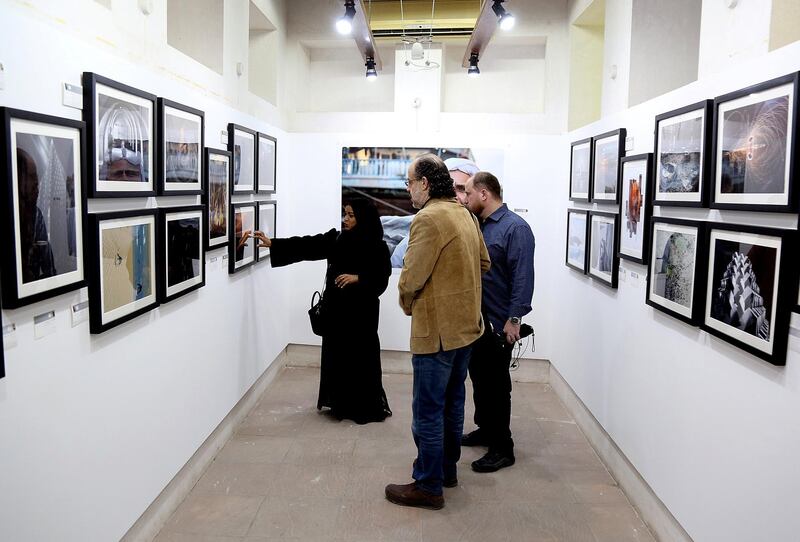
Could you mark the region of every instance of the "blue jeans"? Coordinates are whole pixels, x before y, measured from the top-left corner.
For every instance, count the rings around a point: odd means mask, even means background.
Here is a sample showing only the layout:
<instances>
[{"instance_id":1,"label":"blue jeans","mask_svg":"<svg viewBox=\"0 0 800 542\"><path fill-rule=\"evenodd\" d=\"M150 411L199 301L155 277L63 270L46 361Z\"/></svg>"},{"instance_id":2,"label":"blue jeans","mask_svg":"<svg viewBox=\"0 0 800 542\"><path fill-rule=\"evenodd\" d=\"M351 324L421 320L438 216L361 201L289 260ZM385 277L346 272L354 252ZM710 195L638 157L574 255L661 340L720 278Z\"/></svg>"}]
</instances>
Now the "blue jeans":
<instances>
[{"instance_id":1,"label":"blue jeans","mask_svg":"<svg viewBox=\"0 0 800 542\"><path fill-rule=\"evenodd\" d=\"M443 479L457 477L457 465L461 452L460 442L463 430L465 394L465 383L471 352L471 345L457 349L430 354L412 356L413 373L412 432L418 452L412 475L418 487L431 494L439 495L443 493Z\"/></svg>"}]
</instances>

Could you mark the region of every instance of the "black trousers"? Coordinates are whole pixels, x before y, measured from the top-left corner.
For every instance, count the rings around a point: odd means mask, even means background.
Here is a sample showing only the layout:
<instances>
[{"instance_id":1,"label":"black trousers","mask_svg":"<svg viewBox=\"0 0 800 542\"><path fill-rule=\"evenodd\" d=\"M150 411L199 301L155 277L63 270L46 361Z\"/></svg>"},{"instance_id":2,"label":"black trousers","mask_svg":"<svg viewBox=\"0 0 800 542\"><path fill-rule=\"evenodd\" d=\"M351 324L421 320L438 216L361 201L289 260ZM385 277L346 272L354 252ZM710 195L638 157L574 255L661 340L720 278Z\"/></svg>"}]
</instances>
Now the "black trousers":
<instances>
[{"instance_id":1,"label":"black trousers","mask_svg":"<svg viewBox=\"0 0 800 542\"><path fill-rule=\"evenodd\" d=\"M510 428L512 387L509 369L512 351L510 346L502 346L497 337L492 337L488 324L486 331L473 345L469 368L469 374L473 384L473 396L475 407L474 421L488 442L490 452L498 452L512 454L514 446Z\"/></svg>"}]
</instances>

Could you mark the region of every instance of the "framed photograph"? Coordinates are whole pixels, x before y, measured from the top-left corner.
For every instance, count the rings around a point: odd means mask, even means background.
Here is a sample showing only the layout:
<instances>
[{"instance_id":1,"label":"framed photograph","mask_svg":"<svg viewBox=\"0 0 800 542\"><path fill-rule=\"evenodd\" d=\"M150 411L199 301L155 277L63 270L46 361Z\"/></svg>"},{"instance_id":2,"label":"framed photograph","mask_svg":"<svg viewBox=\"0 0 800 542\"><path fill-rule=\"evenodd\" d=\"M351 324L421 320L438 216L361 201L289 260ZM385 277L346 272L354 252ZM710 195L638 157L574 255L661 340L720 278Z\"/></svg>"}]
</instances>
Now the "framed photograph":
<instances>
[{"instance_id":1,"label":"framed photograph","mask_svg":"<svg viewBox=\"0 0 800 542\"><path fill-rule=\"evenodd\" d=\"M612 288L617 288L618 282L618 250L616 245L619 225L617 214L604 212L590 211L589 216L590 223L589 232L589 244L590 250L589 254L588 273L591 277Z\"/></svg>"},{"instance_id":2,"label":"framed photograph","mask_svg":"<svg viewBox=\"0 0 800 542\"><path fill-rule=\"evenodd\" d=\"M90 72L83 72L84 105L83 114L87 132L87 156L91 158L88 169L88 197L120 197L153 196L157 193L153 174L155 163L153 149L156 121L156 96Z\"/></svg>"},{"instance_id":3,"label":"framed photograph","mask_svg":"<svg viewBox=\"0 0 800 542\"><path fill-rule=\"evenodd\" d=\"M714 101L714 143L712 208L778 212L793 212L796 208L796 191L793 186L793 179L799 175L796 155L798 114L798 72L718 97Z\"/></svg>"},{"instance_id":4,"label":"framed photograph","mask_svg":"<svg viewBox=\"0 0 800 542\"><path fill-rule=\"evenodd\" d=\"M708 188L710 176L711 142L711 133L713 110L713 100L706 100L656 116L655 123L655 165L652 204L659 205L703 207L708 206Z\"/></svg>"},{"instance_id":5,"label":"framed photograph","mask_svg":"<svg viewBox=\"0 0 800 542\"><path fill-rule=\"evenodd\" d=\"M775 365L784 365L791 308L795 300L797 282L796 255L797 231L738 225L713 223L708 226L707 239L708 263L705 309L701 327L707 332Z\"/></svg>"},{"instance_id":6,"label":"framed photograph","mask_svg":"<svg viewBox=\"0 0 800 542\"><path fill-rule=\"evenodd\" d=\"M158 138L159 144L158 163L159 195L202 195L203 185L203 172L204 124L204 112L163 98L158 98Z\"/></svg>"},{"instance_id":7,"label":"framed photograph","mask_svg":"<svg viewBox=\"0 0 800 542\"><path fill-rule=\"evenodd\" d=\"M207 208L208 216L204 224L206 231L204 238L206 250L227 245L229 238L230 193L232 165L232 156L230 152L207 148L205 148L205 177L207 185L204 193L203 200Z\"/></svg>"},{"instance_id":8,"label":"framed photograph","mask_svg":"<svg viewBox=\"0 0 800 542\"><path fill-rule=\"evenodd\" d=\"M160 303L165 303L204 286L205 282L204 219L206 212L204 204L189 206L160 209L160 214L158 290Z\"/></svg>"},{"instance_id":9,"label":"framed photograph","mask_svg":"<svg viewBox=\"0 0 800 542\"><path fill-rule=\"evenodd\" d=\"M258 201L257 224L256 229L265 233L270 239L276 237L276 212L277 202L273 201ZM261 261L265 259L269 256L270 248L259 247L256 256L257 261Z\"/></svg>"},{"instance_id":10,"label":"framed photograph","mask_svg":"<svg viewBox=\"0 0 800 542\"><path fill-rule=\"evenodd\" d=\"M586 249L589 236L589 212L585 210L575 209L568 209L567 214L567 220L566 265L584 274L587 272L588 253Z\"/></svg>"},{"instance_id":11,"label":"framed photograph","mask_svg":"<svg viewBox=\"0 0 800 542\"><path fill-rule=\"evenodd\" d=\"M229 273L233 274L254 264L256 260L256 240L250 235L245 241L243 233L248 232L252 233L256 228L257 202L244 202L242 203L233 203L231 211L229 253Z\"/></svg>"},{"instance_id":12,"label":"framed photograph","mask_svg":"<svg viewBox=\"0 0 800 542\"><path fill-rule=\"evenodd\" d=\"M592 137L571 143L570 176L570 194L569 199L573 201L590 201L592 186Z\"/></svg>"},{"instance_id":13,"label":"framed photograph","mask_svg":"<svg viewBox=\"0 0 800 542\"><path fill-rule=\"evenodd\" d=\"M257 162L258 166L257 185L257 192L264 193L276 193L276 174L277 139L264 133L258 133L258 157Z\"/></svg>"},{"instance_id":14,"label":"framed photograph","mask_svg":"<svg viewBox=\"0 0 800 542\"><path fill-rule=\"evenodd\" d=\"M85 172L82 152L86 127L82 122L8 108L0 108L3 126L0 142L2 150L2 183L6 184L0 195L4 236L0 267L3 278L2 299L6 309L16 308L59 295L85 286L83 227Z\"/></svg>"},{"instance_id":15,"label":"framed photograph","mask_svg":"<svg viewBox=\"0 0 800 542\"><path fill-rule=\"evenodd\" d=\"M620 210L619 215L622 222L620 229L619 252L619 257L641 264L647 264L649 254L648 249L649 234L648 223L651 212L650 198L652 162L653 154L647 153L623 158L621 162L621 187Z\"/></svg>"},{"instance_id":16,"label":"framed photograph","mask_svg":"<svg viewBox=\"0 0 800 542\"><path fill-rule=\"evenodd\" d=\"M624 155L626 132L625 128L608 132L592 138L592 201L598 202L619 203L619 171L620 159Z\"/></svg>"},{"instance_id":17,"label":"framed photograph","mask_svg":"<svg viewBox=\"0 0 800 542\"><path fill-rule=\"evenodd\" d=\"M228 124L228 150L232 153L233 167L231 183L231 194L251 194L255 192L258 171L257 166L256 152L257 132L244 127L232 123Z\"/></svg>"},{"instance_id":18,"label":"framed photograph","mask_svg":"<svg viewBox=\"0 0 800 542\"><path fill-rule=\"evenodd\" d=\"M114 212L89 215L93 259L89 277L90 311L90 332L94 334L101 333L143 314L158 306L156 265L157 225L158 209L143 209L139 210Z\"/></svg>"},{"instance_id":19,"label":"framed photograph","mask_svg":"<svg viewBox=\"0 0 800 542\"><path fill-rule=\"evenodd\" d=\"M699 325L702 314L706 258L705 243L705 223L687 220L654 217L651 222L651 242L649 272L647 278L647 288L646 303L654 308L692 325Z\"/></svg>"}]
</instances>

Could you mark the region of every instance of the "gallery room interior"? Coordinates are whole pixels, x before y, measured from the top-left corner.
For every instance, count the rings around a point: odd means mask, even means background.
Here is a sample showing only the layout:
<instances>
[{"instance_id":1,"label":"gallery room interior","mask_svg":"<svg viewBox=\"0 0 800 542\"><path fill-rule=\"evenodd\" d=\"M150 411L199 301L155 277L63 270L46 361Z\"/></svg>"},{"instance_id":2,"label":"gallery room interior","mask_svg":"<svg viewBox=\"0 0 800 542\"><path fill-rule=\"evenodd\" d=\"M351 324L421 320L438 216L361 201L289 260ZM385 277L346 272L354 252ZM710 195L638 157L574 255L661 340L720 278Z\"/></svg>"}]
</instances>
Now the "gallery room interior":
<instances>
[{"instance_id":1,"label":"gallery room interior","mask_svg":"<svg viewBox=\"0 0 800 542\"><path fill-rule=\"evenodd\" d=\"M793 541L800 531L800 308L798 266L800 2L785 0L0 0L0 93L2 168L0 420L0 540L7 541L525 540L538 541ZM536 239L533 310L522 319L535 330L514 349L511 374L516 465L488 474L469 467L486 449L462 447L457 487L446 487L441 511L397 506L384 498L385 484L410 482L416 449L412 436L411 321L398 304L403 244L415 212L406 189L409 163L425 153L470 160L499 178L506 206L529 224ZM379 327L383 383L392 415L382 422L361 424L317 411L321 339L313 331L307 313L327 271L325 260L273 268L271 254L242 232L257 230L278 238L342 229L343 202L355 196L375 202L394 267L380 302ZM474 429L471 382L468 377L464 433Z\"/></svg>"}]
</instances>

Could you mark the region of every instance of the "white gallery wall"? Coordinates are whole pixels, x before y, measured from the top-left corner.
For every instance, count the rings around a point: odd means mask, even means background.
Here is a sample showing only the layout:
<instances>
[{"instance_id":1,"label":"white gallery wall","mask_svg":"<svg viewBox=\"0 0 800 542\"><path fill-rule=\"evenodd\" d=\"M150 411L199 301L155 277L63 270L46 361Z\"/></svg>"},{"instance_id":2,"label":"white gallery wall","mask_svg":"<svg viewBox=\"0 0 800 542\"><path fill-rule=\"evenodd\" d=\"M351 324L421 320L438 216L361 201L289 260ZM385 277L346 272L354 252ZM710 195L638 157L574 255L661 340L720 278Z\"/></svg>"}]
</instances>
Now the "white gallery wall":
<instances>
[{"instance_id":1,"label":"white gallery wall","mask_svg":"<svg viewBox=\"0 0 800 542\"><path fill-rule=\"evenodd\" d=\"M0 541L118 541L287 344L289 329L281 315L289 304L290 274L263 263L230 277L224 248L208 252L205 287L105 333L91 337L87 321L72 327L70 306L89 298L86 288L17 310L3 310L3 324L16 324L16 333L5 337L6 378L0 380ZM61 83L81 84L81 72L91 71L205 111L206 146L224 149L220 134L231 121L278 137L278 230L282 228L286 213L281 202L293 175L283 152L289 145L287 134L274 125L278 118L276 107L246 94L247 80L235 77L235 59L247 52L247 42L227 44L223 77L166 45L166 2L153 2L154 12L145 17L134 2L115 2L113 11L93 2L43 2L36 4L0 1L0 60L4 68L4 88L0 89L0 105L80 120L82 111L62 106ZM194 204L199 196L91 200L89 211ZM35 340L33 316L55 310L54 332ZM247 3L237 7L226 1L226 9L232 17L246 17Z\"/></svg>"}]
</instances>

